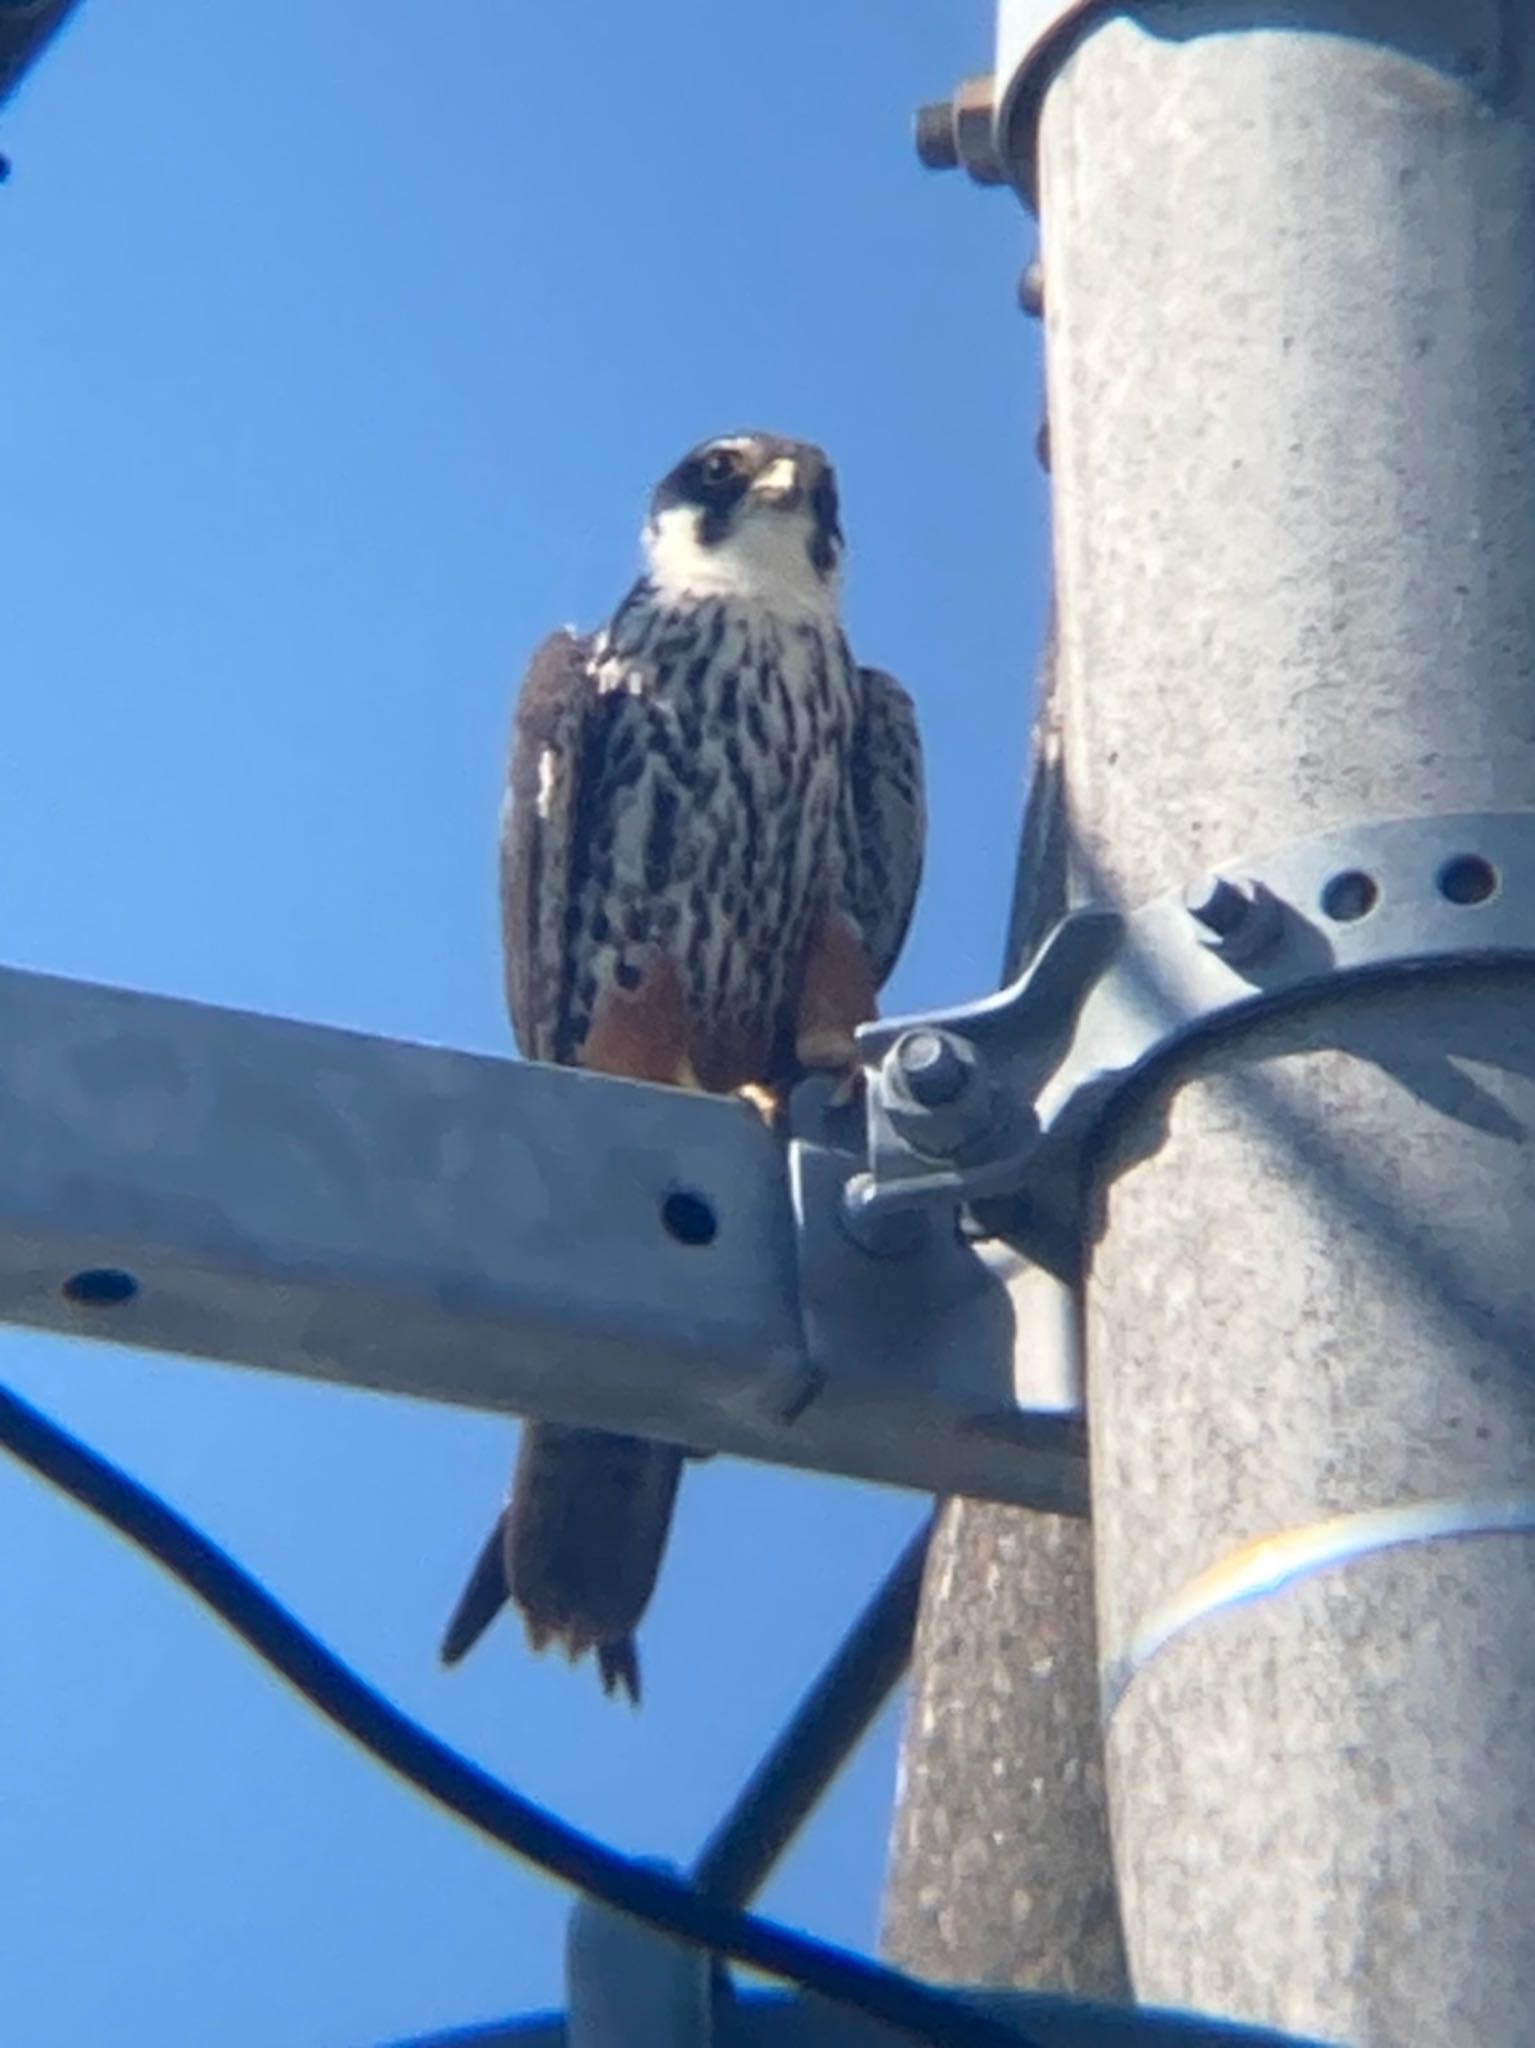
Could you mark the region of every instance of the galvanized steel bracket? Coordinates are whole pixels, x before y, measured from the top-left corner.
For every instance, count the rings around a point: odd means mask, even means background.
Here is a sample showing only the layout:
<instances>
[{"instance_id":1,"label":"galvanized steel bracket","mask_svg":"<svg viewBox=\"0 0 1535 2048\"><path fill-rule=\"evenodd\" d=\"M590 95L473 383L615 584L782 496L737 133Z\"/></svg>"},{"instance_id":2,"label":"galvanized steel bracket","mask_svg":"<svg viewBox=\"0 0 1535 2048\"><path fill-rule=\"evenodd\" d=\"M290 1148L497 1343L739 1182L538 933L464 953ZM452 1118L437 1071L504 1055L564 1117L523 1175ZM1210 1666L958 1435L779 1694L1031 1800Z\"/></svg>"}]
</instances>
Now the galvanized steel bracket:
<instances>
[{"instance_id":1,"label":"galvanized steel bracket","mask_svg":"<svg viewBox=\"0 0 1535 2048\"><path fill-rule=\"evenodd\" d=\"M929 1017L873 1023L858 1033L867 1079L868 1171L850 1182L845 1201L854 1231L889 1230L892 1218L910 1207L1003 1202L1009 1240L1058 1265L1069 1262L1077 1235L1084 1154L1126 1092L1194 1042L1226 1033L1282 1008L1332 999L1370 981L1535 959L1535 810L1373 820L1301 841L1221 870L1128 912L1094 906L1069 915L1052 931L1019 981L990 998Z\"/></svg>"},{"instance_id":2,"label":"galvanized steel bracket","mask_svg":"<svg viewBox=\"0 0 1535 2048\"><path fill-rule=\"evenodd\" d=\"M950 1490L1003 1499L1060 1514L1086 1515L1088 1505L1083 1400L1073 1294L1052 1274L999 1239L971 1242L954 1212L910 1206L859 1220L847 1188L865 1177L855 1116L828 1110L829 1083L816 1077L794 1092L789 1189L798 1227L800 1304L813 1375L803 1388L806 1411L821 1408L820 1427L833 1426L839 1410L856 1416L864 1448L922 1441L927 1462L947 1473Z\"/></svg>"}]
</instances>

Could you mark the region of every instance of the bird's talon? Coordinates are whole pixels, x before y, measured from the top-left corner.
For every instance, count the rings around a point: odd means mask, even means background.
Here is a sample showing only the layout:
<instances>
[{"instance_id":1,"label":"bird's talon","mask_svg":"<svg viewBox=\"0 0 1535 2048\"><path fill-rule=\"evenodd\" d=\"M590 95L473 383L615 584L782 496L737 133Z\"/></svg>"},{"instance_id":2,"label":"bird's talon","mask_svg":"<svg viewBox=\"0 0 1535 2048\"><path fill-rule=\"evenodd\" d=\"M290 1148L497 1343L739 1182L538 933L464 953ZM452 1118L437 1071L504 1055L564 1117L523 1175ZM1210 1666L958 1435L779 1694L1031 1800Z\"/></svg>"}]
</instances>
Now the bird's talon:
<instances>
[{"instance_id":1,"label":"bird's talon","mask_svg":"<svg viewBox=\"0 0 1535 2048\"><path fill-rule=\"evenodd\" d=\"M780 1099L776 1091L758 1083L746 1083L734 1091L737 1097L757 1112L771 1131L776 1129L781 1109Z\"/></svg>"}]
</instances>

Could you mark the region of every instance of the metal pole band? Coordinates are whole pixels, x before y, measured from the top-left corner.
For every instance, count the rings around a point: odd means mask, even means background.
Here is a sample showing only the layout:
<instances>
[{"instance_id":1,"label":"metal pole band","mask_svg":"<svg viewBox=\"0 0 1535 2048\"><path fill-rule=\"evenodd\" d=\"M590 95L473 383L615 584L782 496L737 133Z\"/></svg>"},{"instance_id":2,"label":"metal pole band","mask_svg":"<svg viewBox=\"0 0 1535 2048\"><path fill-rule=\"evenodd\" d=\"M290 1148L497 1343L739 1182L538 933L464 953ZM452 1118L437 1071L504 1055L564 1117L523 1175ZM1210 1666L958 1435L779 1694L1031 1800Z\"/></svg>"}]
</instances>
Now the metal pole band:
<instances>
[{"instance_id":1,"label":"metal pole band","mask_svg":"<svg viewBox=\"0 0 1535 2048\"><path fill-rule=\"evenodd\" d=\"M1079 1233L1078 1205L1088 1151L1129 1090L1177 1052L1284 1008L1350 994L1364 983L1443 970L1535 963L1535 808L1362 820L1223 867L1128 911L1104 901L1070 913L1053 928L1013 986L973 1004L923 1017L883 1020L860 1028L857 1041L871 1081L867 1093L871 1169L847 1190L856 1228L869 1231L889 1212L915 1204L1022 1198L1031 1218L1015 1228L1020 1248L1037 1257L1036 1232ZM967 1133L954 1101L935 1116L898 1089L900 1047L918 1037L948 1039L983 1112Z\"/></svg>"},{"instance_id":2,"label":"metal pole band","mask_svg":"<svg viewBox=\"0 0 1535 2048\"><path fill-rule=\"evenodd\" d=\"M1096 16L1109 11L1104 0L998 0L995 77L995 149L1009 180L1029 207L1037 213L1036 132L1041 107L1049 82L1078 34Z\"/></svg>"},{"instance_id":3,"label":"metal pole band","mask_svg":"<svg viewBox=\"0 0 1535 2048\"><path fill-rule=\"evenodd\" d=\"M1535 1533L1535 1494L1516 1494L1436 1499L1342 1515L1258 1540L1202 1573L1150 1614L1123 1655L1108 1665L1104 1681L1104 1720L1107 1725L1135 1677L1179 1635L1223 1612L1271 1595L1318 1571L1393 1548L1448 1539Z\"/></svg>"}]
</instances>

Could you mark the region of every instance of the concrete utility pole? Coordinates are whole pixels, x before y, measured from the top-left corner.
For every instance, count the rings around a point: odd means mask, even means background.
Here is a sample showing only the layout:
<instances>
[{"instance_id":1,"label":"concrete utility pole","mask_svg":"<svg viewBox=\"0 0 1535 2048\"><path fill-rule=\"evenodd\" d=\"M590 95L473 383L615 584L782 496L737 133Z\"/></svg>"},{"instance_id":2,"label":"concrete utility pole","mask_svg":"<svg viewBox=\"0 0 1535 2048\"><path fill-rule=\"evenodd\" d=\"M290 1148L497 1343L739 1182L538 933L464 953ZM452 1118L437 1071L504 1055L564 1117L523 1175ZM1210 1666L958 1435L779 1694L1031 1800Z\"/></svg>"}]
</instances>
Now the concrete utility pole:
<instances>
[{"instance_id":1,"label":"concrete utility pole","mask_svg":"<svg viewBox=\"0 0 1535 2048\"><path fill-rule=\"evenodd\" d=\"M1137 1996L1341 2039L1404 2048L1528 2042L1535 1996L1535 978L1488 956L1457 971L1340 984L1288 1018L1209 1037L1118 1122L1097 1159L1085 1322L1106 1737L1118 1877ZM992 165L972 111L957 154L1040 198L1046 287L1062 730L1075 837L1096 894L1127 909L1185 883L1213 928L1240 897L1204 900L1199 874L1338 828L1357 850L1319 892L1274 907L1325 972L1351 935L1459 907L1469 956L1494 917L1535 928L1535 873L1451 849L1433 818L1535 806L1535 10L1484 0L1335 0L1275 9L1231 0L1052 11L1003 6ZM974 1754L965 1780L907 1788L958 1817L985 1814L998 1843L991 1886L1049 1884L1028 1850L1029 1788ZM965 1638L989 1598L975 1571L930 1588L925 1631ZM1386 818L1422 820L1423 871L1375 860ZM1011 1931L1000 1912L969 1972L1005 1975Z\"/></svg>"},{"instance_id":2,"label":"concrete utility pole","mask_svg":"<svg viewBox=\"0 0 1535 2048\"><path fill-rule=\"evenodd\" d=\"M957 1497L946 1502L935 1526L915 1642L882 1929L882 1949L908 1969L950 1982L1060 1991L1113 2004L1129 2000L1129 1985L1115 1894L1099 1723L1091 1528L1087 1520ZM1051 642L1045 658L1006 969L1016 974L1069 903L1069 834L1061 784L1059 710ZM1023 1295L1016 1342L1025 1350L1039 1339L1038 1323Z\"/></svg>"}]
</instances>

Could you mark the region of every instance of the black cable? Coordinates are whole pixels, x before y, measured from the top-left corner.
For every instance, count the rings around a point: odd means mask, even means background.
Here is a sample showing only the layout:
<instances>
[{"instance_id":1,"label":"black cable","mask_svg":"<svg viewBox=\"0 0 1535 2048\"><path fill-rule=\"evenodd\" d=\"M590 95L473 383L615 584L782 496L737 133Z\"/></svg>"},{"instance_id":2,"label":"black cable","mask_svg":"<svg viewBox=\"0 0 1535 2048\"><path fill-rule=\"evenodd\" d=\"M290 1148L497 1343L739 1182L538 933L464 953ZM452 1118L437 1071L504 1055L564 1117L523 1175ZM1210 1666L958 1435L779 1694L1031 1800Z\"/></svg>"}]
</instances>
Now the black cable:
<instances>
[{"instance_id":1,"label":"black cable","mask_svg":"<svg viewBox=\"0 0 1535 2048\"><path fill-rule=\"evenodd\" d=\"M79 0L36 0L30 5L0 7L0 101L9 97L77 4Z\"/></svg>"},{"instance_id":2,"label":"black cable","mask_svg":"<svg viewBox=\"0 0 1535 2048\"><path fill-rule=\"evenodd\" d=\"M218 1546L166 1503L8 1389L0 1388L0 1446L159 1562L325 1717L411 1786L513 1852L613 1908L656 1928L877 2019L898 2032L953 2048L1031 2048L1018 2031L961 2000L868 1960L699 1895L687 1883L630 1861L553 1817L429 1733L355 1674Z\"/></svg>"},{"instance_id":3,"label":"black cable","mask_svg":"<svg viewBox=\"0 0 1535 2048\"><path fill-rule=\"evenodd\" d=\"M909 1663L933 1519L913 1536L695 1861L691 1878L698 1891L730 1905L743 1906L754 1896L778 1859L895 1688Z\"/></svg>"}]
</instances>

